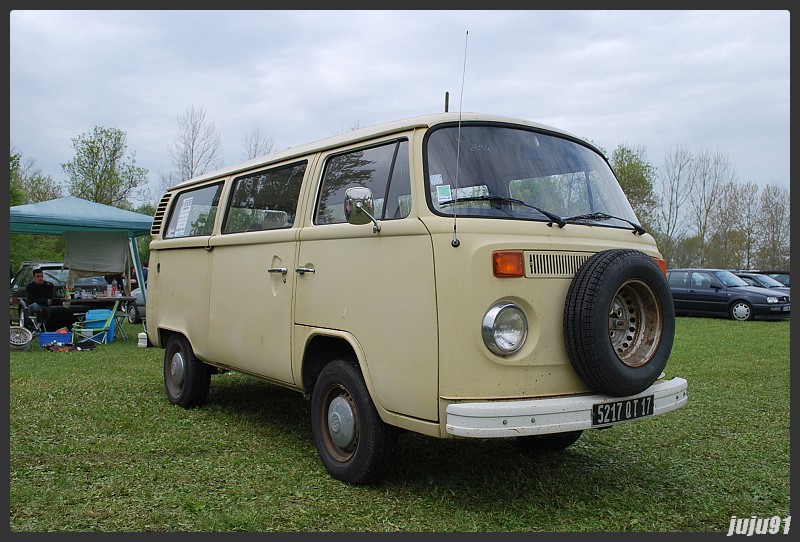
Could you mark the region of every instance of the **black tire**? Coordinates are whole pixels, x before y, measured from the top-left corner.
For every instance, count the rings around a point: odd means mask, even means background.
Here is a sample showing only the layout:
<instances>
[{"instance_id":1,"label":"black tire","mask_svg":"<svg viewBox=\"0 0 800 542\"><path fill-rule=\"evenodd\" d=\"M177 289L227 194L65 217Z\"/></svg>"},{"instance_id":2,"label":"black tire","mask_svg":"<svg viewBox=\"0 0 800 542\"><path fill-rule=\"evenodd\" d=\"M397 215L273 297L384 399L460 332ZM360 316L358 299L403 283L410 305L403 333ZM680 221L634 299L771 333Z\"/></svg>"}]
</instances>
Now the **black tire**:
<instances>
[{"instance_id":1,"label":"black tire","mask_svg":"<svg viewBox=\"0 0 800 542\"><path fill-rule=\"evenodd\" d=\"M26 351L30 349L33 336L32 332L23 326L10 326L10 351Z\"/></svg>"},{"instance_id":2,"label":"black tire","mask_svg":"<svg viewBox=\"0 0 800 542\"><path fill-rule=\"evenodd\" d=\"M164 366L164 378L166 394L171 403L188 409L206 404L208 395L212 371L211 367L196 358L188 340L183 335L173 335L169 340L165 349Z\"/></svg>"},{"instance_id":3,"label":"black tire","mask_svg":"<svg viewBox=\"0 0 800 542\"><path fill-rule=\"evenodd\" d=\"M730 318L737 321L746 321L753 320L754 316L753 308L747 301L741 300L737 300L730 305L729 312Z\"/></svg>"},{"instance_id":4,"label":"black tire","mask_svg":"<svg viewBox=\"0 0 800 542\"><path fill-rule=\"evenodd\" d=\"M568 432L530 436L517 437L516 441L519 446L527 450L534 451L558 451L566 449L577 441L583 432L582 430Z\"/></svg>"},{"instance_id":5,"label":"black tire","mask_svg":"<svg viewBox=\"0 0 800 542\"><path fill-rule=\"evenodd\" d=\"M141 323L141 320L138 308L135 302L130 302L128 305L126 312L127 312L127 317L128 321L132 324L137 324Z\"/></svg>"},{"instance_id":6,"label":"black tire","mask_svg":"<svg viewBox=\"0 0 800 542\"><path fill-rule=\"evenodd\" d=\"M580 378L589 386L598 392L616 396L627 396L642 392L657 380L666 365L673 344L675 327L674 306L670 290L663 273L651 258L640 251L615 249L600 252L589 258L579 269L570 285L565 304L563 325L565 341L571 364Z\"/></svg>"},{"instance_id":7,"label":"black tire","mask_svg":"<svg viewBox=\"0 0 800 542\"><path fill-rule=\"evenodd\" d=\"M397 442L397 430L382 421L369 394L363 378L354 360L339 359L331 362L323 368L315 384L311 401L311 418L313 437L319 456L330 475L339 480L355 485L371 483L380 479L388 470Z\"/></svg>"}]
</instances>

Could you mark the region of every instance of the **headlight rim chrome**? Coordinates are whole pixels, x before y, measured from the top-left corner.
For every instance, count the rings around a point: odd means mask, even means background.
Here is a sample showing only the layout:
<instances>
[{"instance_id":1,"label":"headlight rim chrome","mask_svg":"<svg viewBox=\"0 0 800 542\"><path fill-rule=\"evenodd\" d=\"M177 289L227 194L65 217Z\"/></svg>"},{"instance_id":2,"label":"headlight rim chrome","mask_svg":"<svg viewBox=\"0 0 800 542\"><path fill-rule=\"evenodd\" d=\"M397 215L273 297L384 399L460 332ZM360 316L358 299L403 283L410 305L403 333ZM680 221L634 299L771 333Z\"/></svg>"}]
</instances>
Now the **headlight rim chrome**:
<instances>
[{"instance_id":1,"label":"headlight rim chrome","mask_svg":"<svg viewBox=\"0 0 800 542\"><path fill-rule=\"evenodd\" d=\"M529 331L529 326L527 317L522 307L512 301L504 300L493 304L487 311L484 316L482 324L482 336L484 344L492 353L502 357L507 357L520 351L526 343ZM523 327L521 337L517 342L513 348L505 348L499 345L496 338L496 331L495 327L501 314L508 310L512 310L518 313L523 323Z\"/></svg>"}]
</instances>

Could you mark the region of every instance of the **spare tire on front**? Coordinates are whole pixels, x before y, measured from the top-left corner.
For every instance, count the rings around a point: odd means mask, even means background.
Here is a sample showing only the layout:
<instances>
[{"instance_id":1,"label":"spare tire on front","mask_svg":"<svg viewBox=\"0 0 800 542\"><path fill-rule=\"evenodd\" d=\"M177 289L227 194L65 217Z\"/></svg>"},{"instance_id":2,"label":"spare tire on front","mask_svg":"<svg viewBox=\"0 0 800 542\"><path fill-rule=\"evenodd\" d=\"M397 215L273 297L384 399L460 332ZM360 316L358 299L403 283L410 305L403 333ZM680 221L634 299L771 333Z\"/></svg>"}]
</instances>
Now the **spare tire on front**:
<instances>
[{"instance_id":1,"label":"spare tire on front","mask_svg":"<svg viewBox=\"0 0 800 542\"><path fill-rule=\"evenodd\" d=\"M643 391L656 381L664 369L672 348L675 324L673 300L664 274L652 258L637 250L614 249L600 252L589 258L580 268L571 282L565 303L563 329L568 356L575 371L586 384L598 392L616 396L634 395Z\"/></svg>"}]
</instances>

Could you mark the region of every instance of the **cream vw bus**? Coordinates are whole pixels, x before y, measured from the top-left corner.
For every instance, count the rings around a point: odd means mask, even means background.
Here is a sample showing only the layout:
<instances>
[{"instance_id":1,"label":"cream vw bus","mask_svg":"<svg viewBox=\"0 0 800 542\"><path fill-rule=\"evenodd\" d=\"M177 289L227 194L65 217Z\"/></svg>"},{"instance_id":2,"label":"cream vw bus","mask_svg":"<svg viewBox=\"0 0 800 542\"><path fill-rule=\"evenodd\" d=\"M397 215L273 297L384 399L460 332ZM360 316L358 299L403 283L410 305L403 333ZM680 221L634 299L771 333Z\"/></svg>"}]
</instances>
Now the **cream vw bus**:
<instances>
[{"instance_id":1,"label":"cream vw bus","mask_svg":"<svg viewBox=\"0 0 800 542\"><path fill-rule=\"evenodd\" d=\"M674 311L663 260L652 237L642 228L603 155L588 143L555 128L521 120L475 114L443 113L361 129L191 179L169 189L157 207L151 233L147 331L151 343L164 349L164 380L168 400L187 409L206 403L212 375L232 369L300 392L310 399L313 437L322 462L333 477L356 485L376 480L386 473L400 429L440 438L515 438L535 448L560 449L573 444L583 431L653 417L685 405L687 380L664 374L674 335Z\"/></svg>"}]
</instances>

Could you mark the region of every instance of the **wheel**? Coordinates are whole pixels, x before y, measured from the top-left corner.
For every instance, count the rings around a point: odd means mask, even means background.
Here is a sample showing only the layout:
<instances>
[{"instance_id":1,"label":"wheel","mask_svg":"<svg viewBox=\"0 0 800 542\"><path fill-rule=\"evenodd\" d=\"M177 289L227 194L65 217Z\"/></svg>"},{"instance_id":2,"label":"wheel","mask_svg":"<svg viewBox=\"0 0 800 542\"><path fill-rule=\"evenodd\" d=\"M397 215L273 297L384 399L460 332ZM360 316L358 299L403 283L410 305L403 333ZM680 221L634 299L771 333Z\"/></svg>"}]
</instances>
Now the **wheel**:
<instances>
[{"instance_id":1,"label":"wheel","mask_svg":"<svg viewBox=\"0 0 800 542\"><path fill-rule=\"evenodd\" d=\"M729 313L731 318L738 321L746 321L751 320L755 317L751 306L747 301L739 300L731 304Z\"/></svg>"},{"instance_id":2,"label":"wheel","mask_svg":"<svg viewBox=\"0 0 800 542\"><path fill-rule=\"evenodd\" d=\"M388 468L397 443L397 430L381 421L362 376L354 360L333 360L323 368L314 386L311 402L311 418L314 441L319 455L328 472L336 479L355 485L373 482L383 476Z\"/></svg>"},{"instance_id":3,"label":"wheel","mask_svg":"<svg viewBox=\"0 0 800 542\"><path fill-rule=\"evenodd\" d=\"M521 437L517 437L516 441L518 445L528 450L535 451L557 451L565 449L575 443L582 434L582 430L568 432Z\"/></svg>"},{"instance_id":4,"label":"wheel","mask_svg":"<svg viewBox=\"0 0 800 542\"><path fill-rule=\"evenodd\" d=\"M31 343L33 336L32 332L23 326L10 326L10 351L26 351L30 349Z\"/></svg>"},{"instance_id":5,"label":"wheel","mask_svg":"<svg viewBox=\"0 0 800 542\"><path fill-rule=\"evenodd\" d=\"M142 322L140 317L138 308L135 302L129 302L127 309L127 317L128 321L132 324L138 324Z\"/></svg>"},{"instance_id":6,"label":"wheel","mask_svg":"<svg viewBox=\"0 0 800 542\"><path fill-rule=\"evenodd\" d=\"M173 335L169 340L165 350L164 367L164 378L166 393L170 402L188 409L205 404L209 390L212 371L210 366L197 359L194 354L189 342L183 335Z\"/></svg>"},{"instance_id":7,"label":"wheel","mask_svg":"<svg viewBox=\"0 0 800 542\"><path fill-rule=\"evenodd\" d=\"M618 396L626 396L642 392L655 382L664 369L672 347L675 328L673 299L663 273L651 258L640 251L615 249L600 252L592 256L582 265L571 282L566 299L563 324L564 336L569 358L577 374L588 386L601 393Z\"/></svg>"}]
</instances>

